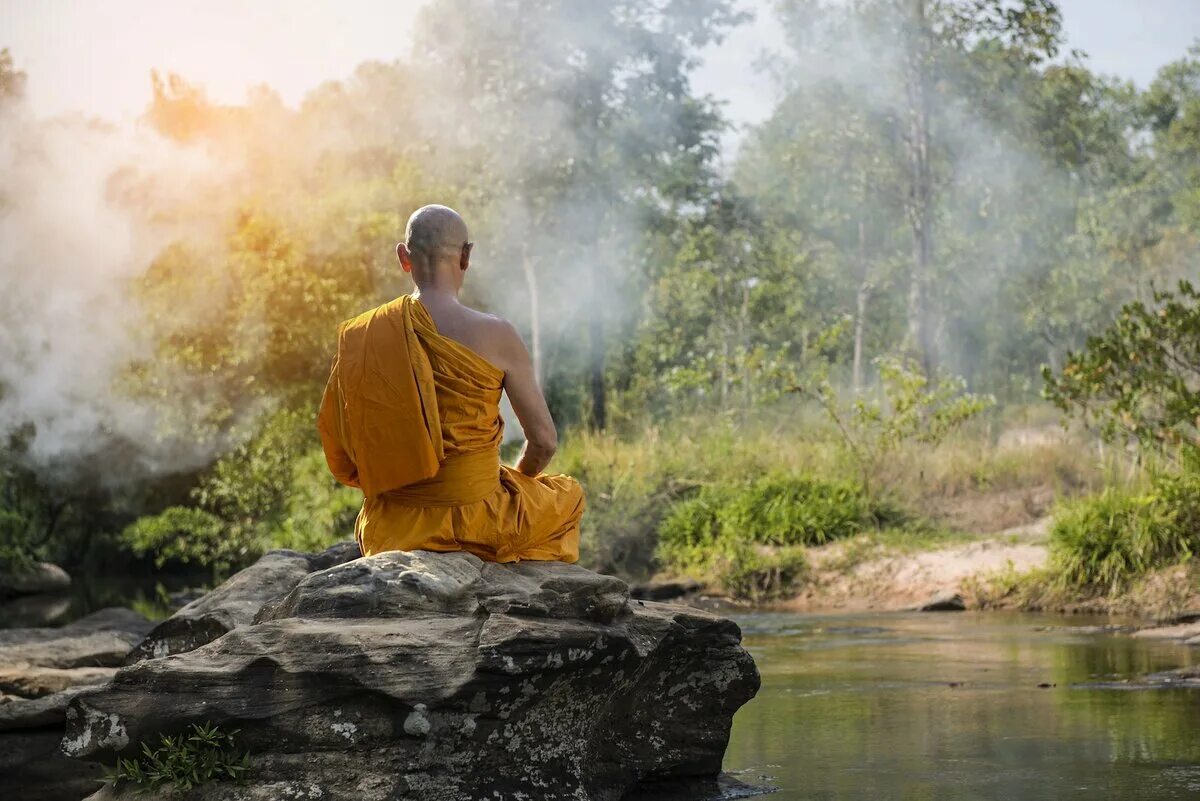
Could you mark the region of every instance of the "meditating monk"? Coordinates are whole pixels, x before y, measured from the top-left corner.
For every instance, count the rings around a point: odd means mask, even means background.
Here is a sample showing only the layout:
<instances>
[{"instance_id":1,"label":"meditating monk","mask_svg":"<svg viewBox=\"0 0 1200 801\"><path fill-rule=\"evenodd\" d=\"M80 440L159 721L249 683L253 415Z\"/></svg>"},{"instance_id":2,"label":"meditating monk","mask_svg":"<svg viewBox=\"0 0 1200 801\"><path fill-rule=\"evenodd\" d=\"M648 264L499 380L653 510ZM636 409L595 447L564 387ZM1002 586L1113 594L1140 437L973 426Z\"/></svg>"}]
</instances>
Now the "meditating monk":
<instances>
[{"instance_id":1,"label":"meditating monk","mask_svg":"<svg viewBox=\"0 0 1200 801\"><path fill-rule=\"evenodd\" d=\"M463 306L457 298L469 266L472 247L464 219L446 206L430 205L415 211L396 250L402 269L411 274L417 290L342 323L338 330L337 353L321 404L318 426L329 469L341 483L361 489L365 498L354 529L363 556L394 550L467 551L489 561L546 560L577 561L584 500L581 486L571 477L542 473L557 448L557 433L523 341L510 322ZM506 392L527 439L515 469L500 463L503 422L498 408L502 392Z\"/></svg>"}]
</instances>

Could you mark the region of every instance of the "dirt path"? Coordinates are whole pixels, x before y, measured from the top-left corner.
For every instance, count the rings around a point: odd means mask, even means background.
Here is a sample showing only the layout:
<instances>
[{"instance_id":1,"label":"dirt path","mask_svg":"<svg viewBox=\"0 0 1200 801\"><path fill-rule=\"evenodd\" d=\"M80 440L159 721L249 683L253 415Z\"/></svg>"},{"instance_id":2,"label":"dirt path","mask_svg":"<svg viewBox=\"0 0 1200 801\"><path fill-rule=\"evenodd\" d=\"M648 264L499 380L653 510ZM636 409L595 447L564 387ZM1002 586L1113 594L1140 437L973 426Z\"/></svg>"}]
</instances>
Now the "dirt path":
<instances>
[{"instance_id":1,"label":"dirt path","mask_svg":"<svg viewBox=\"0 0 1200 801\"><path fill-rule=\"evenodd\" d=\"M1044 565L1048 556L1047 537L1049 518L1010 529L977 540L928 551L903 552L880 545L864 554L860 546L841 542L809 550L809 560L815 574L804 592L786 605L790 608L805 611L830 610L896 610L917 607L935 598L965 594L973 577L1009 570L1022 572Z\"/></svg>"}]
</instances>

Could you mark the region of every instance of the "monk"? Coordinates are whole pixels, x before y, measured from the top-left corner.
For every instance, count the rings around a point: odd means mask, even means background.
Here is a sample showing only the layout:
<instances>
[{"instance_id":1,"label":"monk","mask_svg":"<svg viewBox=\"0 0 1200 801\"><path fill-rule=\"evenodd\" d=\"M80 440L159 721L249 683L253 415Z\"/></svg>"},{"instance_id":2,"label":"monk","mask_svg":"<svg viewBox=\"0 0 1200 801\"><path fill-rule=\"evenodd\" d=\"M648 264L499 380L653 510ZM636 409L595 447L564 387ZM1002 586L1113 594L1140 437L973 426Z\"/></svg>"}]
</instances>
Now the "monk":
<instances>
[{"instance_id":1,"label":"monk","mask_svg":"<svg viewBox=\"0 0 1200 801\"><path fill-rule=\"evenodd\" d=\"M401 268L412 276L416 290L339 325L337 353L322 400L318 426L328 466L339 482L362 490L364 498L354 531L363 556L396 550L466 551L489 561L548 560L577 561L584 494L573 478L543 473L557 447L557 433L523 341L509 321L461 305L458 296L468 270L472 248L465 221L452 209L434 204L417 210L408 221L404 240L396 249ZM527 439L515 469L501 464L499 452L504 427L499 407L502 392L506 392Z\"/></svg>"}]
</instances>

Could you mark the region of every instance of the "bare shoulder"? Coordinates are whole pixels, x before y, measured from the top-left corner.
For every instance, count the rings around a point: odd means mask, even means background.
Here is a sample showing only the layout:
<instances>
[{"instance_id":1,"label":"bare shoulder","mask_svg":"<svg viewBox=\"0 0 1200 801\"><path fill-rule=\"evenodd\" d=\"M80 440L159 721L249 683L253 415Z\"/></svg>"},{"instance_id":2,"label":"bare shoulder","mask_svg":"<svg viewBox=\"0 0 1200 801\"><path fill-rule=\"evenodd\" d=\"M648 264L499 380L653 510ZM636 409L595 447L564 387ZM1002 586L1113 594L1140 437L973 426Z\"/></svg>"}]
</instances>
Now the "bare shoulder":
<instances>
[{"instance_id":1,"label":"bare shoulder","mask_svg":"<svg viewBox=\"0 0 1200 801\"><path fill-rule=\"evenodd\" d=\"M497 365L507 371L520 363L521 358L526 352L525 346L518 330L512 323L500 316L471 309L470 314L471 339L477 350L486 356Z\"/></svg>"},{"instance_id":2,"label":"bare shoulder","mask_svg":"<svg viewBox=\"0 0 1200 801\"><path fill-rule=\"evenodd\" d=\"M498 315L481 311L465 306L460 306L460 318L463 324L476 335L481 336L503 337L510 334L517 335L516 329L506 320Z\"/></svg>"}]
</instances>

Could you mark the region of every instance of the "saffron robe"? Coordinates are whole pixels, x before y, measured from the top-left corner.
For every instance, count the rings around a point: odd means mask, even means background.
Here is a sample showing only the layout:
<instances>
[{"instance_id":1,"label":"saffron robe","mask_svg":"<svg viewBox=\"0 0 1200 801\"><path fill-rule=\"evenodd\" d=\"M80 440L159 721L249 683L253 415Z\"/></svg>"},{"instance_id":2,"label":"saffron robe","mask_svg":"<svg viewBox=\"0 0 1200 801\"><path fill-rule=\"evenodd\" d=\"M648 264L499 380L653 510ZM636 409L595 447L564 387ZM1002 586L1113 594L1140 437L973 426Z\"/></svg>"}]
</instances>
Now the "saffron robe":
<instances>
[{"instance_id":1,"label":"saffron robe","mask_svg":"<svg viewBox=\"0 0 1200 801\"><path fill-rule=\"evenodd\" d=\"M572 478L561 475L528 476L499 462L503 425L499 408L504 372L468 347L440 334L424 305L405 295L339 325L337 353L321 404L318 426L328 466L339 482L363 490L364 500L354 530L363 556L394 550L467 551L488 561L551 560L573 562L578 559L580 521L584 508L583 488Z\"/></svg>"}]
</instances>

